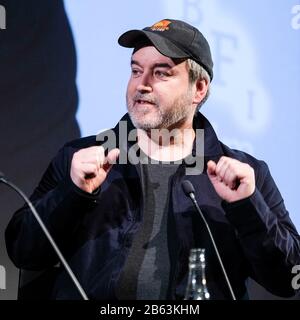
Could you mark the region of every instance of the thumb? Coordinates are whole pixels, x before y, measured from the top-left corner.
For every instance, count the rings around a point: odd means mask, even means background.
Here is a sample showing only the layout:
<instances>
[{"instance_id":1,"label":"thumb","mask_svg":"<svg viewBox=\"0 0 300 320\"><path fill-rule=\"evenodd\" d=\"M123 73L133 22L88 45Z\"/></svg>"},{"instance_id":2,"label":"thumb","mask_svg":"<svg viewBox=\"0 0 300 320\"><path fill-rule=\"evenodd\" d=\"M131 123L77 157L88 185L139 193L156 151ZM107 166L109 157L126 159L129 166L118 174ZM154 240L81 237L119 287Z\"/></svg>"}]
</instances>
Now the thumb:
<instances>
[{"instance_id":1,"label":"thumb","mask_svg":"<svg viewBox=\"0 0 300 320\"><path fill-rule=\"evenodd\" d=\"M214 177L215 175L216 166L217 166L215 162L211 160L209 160L207 164L207 173L210 178Z\"/></svg>"},{"instance_id":2,"label":"thumb","mask_svg":"<svg viewBox=\"0 0 300 320\"><path fill-rule=\"evenodd\" d=\"M105 159L103 166L103 168L106 172L110 172L109 171L113 165L114 164L115 164L118 157L119 157L120 151L118 148L115 148L110 151Z\"/></svg>"}]
</instances>

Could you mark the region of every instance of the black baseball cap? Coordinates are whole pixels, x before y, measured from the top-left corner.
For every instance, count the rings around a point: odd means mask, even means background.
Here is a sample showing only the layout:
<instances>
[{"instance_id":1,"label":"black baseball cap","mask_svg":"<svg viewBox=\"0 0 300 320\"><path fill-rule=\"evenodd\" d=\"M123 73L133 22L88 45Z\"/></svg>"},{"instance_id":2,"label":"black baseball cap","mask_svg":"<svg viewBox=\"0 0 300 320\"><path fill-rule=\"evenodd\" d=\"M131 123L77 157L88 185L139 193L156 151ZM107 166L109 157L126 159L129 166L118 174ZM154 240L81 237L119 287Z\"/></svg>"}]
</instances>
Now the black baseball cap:
<instances>
[{"instance_id":1,"label":"black baseball cap","mask_svg":"<svg viewBox=\"0 0 300 320\"><path fill-rule=\"evenodd\" d=\"M183 21L170 19L164 19L149 27L146 27L141 30L130 30L126 32L119 37L118 42L121 46L129 48L136 48L146 41L150 42L162 54L171 58L190 58L202 66L209 74L211 81L213 77L213 63L209 44L201 32L196 28Z\"/></svg>"}]
</instances>

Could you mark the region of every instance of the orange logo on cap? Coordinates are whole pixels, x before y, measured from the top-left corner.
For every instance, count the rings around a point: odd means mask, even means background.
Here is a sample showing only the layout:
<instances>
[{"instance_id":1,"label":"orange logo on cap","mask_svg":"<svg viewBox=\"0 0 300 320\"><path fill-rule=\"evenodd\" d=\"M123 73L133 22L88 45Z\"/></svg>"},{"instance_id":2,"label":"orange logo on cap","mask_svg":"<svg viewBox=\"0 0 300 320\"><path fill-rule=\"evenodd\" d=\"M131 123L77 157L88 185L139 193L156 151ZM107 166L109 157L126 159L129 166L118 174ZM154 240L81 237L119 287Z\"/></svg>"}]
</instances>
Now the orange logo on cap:
<instances>
[{"instance_id":1,"label":"orange logo on cap","mask_svg":"<svg viewBox=\"0 0 300 320\"><path fill-rule=\"evenodd\" d=\"M171 21L167 20L162 20L156 23L152 26L151 25L151 30L156 31L164 31L169 30L169 27L168 27L171 23Z\"/></svg>"}]
</instances>

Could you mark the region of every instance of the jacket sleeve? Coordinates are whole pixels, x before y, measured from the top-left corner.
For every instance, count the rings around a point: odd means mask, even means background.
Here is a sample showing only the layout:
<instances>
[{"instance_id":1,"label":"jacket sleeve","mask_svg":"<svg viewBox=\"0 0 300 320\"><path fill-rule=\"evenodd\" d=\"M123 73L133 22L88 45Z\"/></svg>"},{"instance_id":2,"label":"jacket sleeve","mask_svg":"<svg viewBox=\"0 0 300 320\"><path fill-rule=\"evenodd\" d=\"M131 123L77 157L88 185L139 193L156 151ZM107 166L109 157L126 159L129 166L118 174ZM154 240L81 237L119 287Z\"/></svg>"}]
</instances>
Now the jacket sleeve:
<instances>
[{"instance_id":1,"label":"jacket sleeve","mask_svg":"<svg viewBox=\"0 0 300 320\"><path fill-rule=\"evenodd\" d=\"M292 271L293 266L300 264L300 237L289 216L288 212L285 207L284 202L272 178L268 168L264 162L260 162L256 175L256 189L253 195L248 198L232 203L223 202L223 207L226 213L227 218L235 228L240 242L252 271L251 277L273 294L285 297L293 296L295 292L292 287L292 280L293 276Z\"/></svg>"},{"instance_id":2,"label":"jacket sleeve","mask_svg":"<svg viewBox=\"0 0 300 320\"><path fill-rule=\"evenodd\" d=\"M76 186L72 181L69 174L71 161L74 150L69 147L64 147L59 151L57 155L50 164L37 187L30 198L38 213L63 254L67 254L69 245L74 239L74 232L78 226L83 214L92 207L96 200L98 194L90 194L83 191ZM6 229L5 236L8 255L17 267L32 270L37 270L52 266L58 262L58 258L54 250L47 239L28 206L25 205L14 214Z\"/></svg>"}]
</instances>

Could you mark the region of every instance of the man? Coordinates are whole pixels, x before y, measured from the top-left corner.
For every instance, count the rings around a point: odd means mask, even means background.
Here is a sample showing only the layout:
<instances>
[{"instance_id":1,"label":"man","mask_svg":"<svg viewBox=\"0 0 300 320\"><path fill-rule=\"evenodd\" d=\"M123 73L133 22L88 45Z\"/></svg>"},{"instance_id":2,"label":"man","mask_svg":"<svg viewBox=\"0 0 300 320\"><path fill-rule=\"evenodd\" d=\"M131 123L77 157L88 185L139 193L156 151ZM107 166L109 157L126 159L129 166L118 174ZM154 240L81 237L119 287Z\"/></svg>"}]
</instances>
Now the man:
<instances>
[{"instance_id":1,"label":"man","mask_svg":"<svg viewBox=\"0 0 300 320\"><path fill-rule=\"evenodd\" d=\"M119 45L134 48L131 61L131 74L127 90L127 113L113 130L100 135L77 140L65 145L51 163L31 199L56 240L89 297L95 299L183 299L187 280L189 250L194 247L206 248L207 274L207 285L212 299L231 299L230 293L203 222L182 190L182 181L189 180L194 184L196 197L212 231L236 298L241 299L247 296L246 279L252 277L272 293L287 297L295 294L291 285L291 268L300 262L299 236L289 217L280 194L270 174L266 164L241 151L232 150L219 141L210 124L198 110L208 96L210 83L213 77L213 65L209 45L199 30L182 21L166 19L142 30L132 30L125 33L119 38ZM11 258L18 267L36 270L58 264L58 259L27 207L23 207L15 214L6 231L7 250ZM80 298L66 272L59 266L50 297L58 299L74 299ZM191 166L190 158L203 160L195 163L199 173L187 174ZM201 128L204 132L204 143L198 133ZM104 141L105 137L112 142L112 132L116 143ZM134 157L141 161L133 163ZM124 123L127 129L124 135Z\"/></svg>"}]
</instances>

